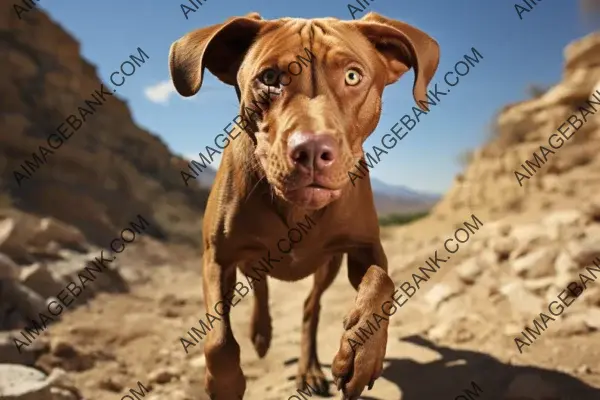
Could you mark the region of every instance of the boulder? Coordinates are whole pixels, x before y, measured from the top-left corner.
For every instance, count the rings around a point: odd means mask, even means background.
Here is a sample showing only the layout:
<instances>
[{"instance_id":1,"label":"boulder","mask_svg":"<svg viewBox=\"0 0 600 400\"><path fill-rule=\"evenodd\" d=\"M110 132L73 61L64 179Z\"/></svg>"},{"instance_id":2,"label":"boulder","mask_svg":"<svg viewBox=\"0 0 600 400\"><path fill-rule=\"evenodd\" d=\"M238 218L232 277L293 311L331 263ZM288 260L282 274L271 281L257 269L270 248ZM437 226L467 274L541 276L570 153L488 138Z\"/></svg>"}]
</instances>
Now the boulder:
<instances>
[{"instance_id":1,"label":"boulder","mask_svg":"<svg viewBox=\"0 0 600 400\"><path fill-rule=\"evenodd\" d=\"M0 281L0 303L7 303L11 308L15 308L25 321L26 321L31 317L37 316L39 312L43 312L47 308L45 299L34 291L21 283L14 281Z\"/></svg>"},{"instance_id":2,"label":"boulder","mask_svg":"<svg viewBox=\"0 0 600 400\"><path fill-rule=\"evenodd\" d=\"M44 340L36 340L26 346L20 348L20 353L17 348L14 340L17 339L24 340L19 331L5 331L0 333L0 364L16 364L33 366L39 356L49 348L48 342Z\"/></svg>"},{"instance_id":3,"label":"boulder","mask_svg":"<svg viewBox=\"0 0 600 400\"><path fill-rule=\"evenodd\" d=\"M0 364L0 400L53 400L49 384L46 379L46 375L39 371L30 367L13 364Z\"/></svg>"},{"instance_id":4,"label":"boulder","mask_svg":"<svg viewBox=\"0 0 600 400\"><path fill-rule=\"evenodd\" d=\"M73 249L83 251L87 248L87 244L85 236L76 228L58 221L52 218L42 218L37 226L29 243L34 246L45 247L52 242L58 243Z\"/></svg>"},{"instance_id":5,"label":"boulder","mask_svg":"<svg viewBox=\"0 0 600 400\"><path fill-rule=\"evenodd\" d=\"M568 71L584 68L588 68L600 65L600 35L596 32L571 43L564 49L564 54L566 62L565 69Z\"/></svg>"},{"instance_id":6,"label":"boulder","mask_svg":"<svg viewBox=\"0 0 600 400\"><path fill-rule=\"evenodd\" d=\"M45 298L48 298L52 296L56 296L60 291L64 290L67 283L61 279L53 275L45 264L38 264L40 263L28 266L22 269L20 277L21 282L25 285Z\"/></svg>"},{"instance_id":7,"label":"boulder","mask_svg":"<svg viewBox=\"0 0 600 400\"><path fill-rule=\"evenodd\" d=\"M79 400L83 398L81 394L75 385L72 379L69 378L66 371L60 368L54 368L48 377L48 382L50 385L54 400Z\"/></svg>"},{"instance_id":8,"label":"boulder","mask_svg":"<svg viewBox=\"0 0 600 400\"><path fill-rule=\"evenodd\" d=\"M13 262L11 258L10 258L4 254L0 253L0 280L6 279L9 280L16 280L19 275L19 269L17 265Z\"/></svg>"},{"instance_id":9,"label":"boulder","mask_svg":"<svg viewBox=\"0 0 600 400\"><path fill-rule=\"evenodd\" d=\"M15 220L11 218L8 218L0 221L0 251L15 260L29 259L26 249L23 245L28 238L22 234L19 234Z\"/></svg>"},{"instance_id":10,"label":"boulder","mask_svg":"<svg viewBox=\"0 0 600 400\"><path fill-rule=\"evenodd\" d=\"M32 353L27 353L23 354L19 352L15 345L14 340L14 336L9 332L0 332L0 364L7 364L5 363L17 364L32 365L35 363L35 359Z\"/></svg>"}]
</instances>

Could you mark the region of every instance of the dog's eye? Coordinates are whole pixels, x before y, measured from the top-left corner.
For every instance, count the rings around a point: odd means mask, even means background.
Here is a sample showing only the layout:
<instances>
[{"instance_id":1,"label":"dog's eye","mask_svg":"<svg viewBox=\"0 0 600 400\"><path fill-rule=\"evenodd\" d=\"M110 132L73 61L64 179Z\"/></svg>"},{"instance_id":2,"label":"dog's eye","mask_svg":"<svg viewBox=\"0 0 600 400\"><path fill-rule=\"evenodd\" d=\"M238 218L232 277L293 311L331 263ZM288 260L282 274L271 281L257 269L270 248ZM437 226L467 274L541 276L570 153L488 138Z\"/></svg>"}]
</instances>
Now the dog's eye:
<instances>
[{"instance_id":1,"label":"dog's eye","mask_svg":"<svg viewBox=\"0 0 600 400\"><path fill-rule=\"evenodd\" d=\"M270 86L277 86L278 82L278 74L276 70L272 69L266 69L261 75L261 80L265 85Z\"/></svg>"},{"instance_id":2,"label":"dog's eye","mask_svg":"<svg viewBox=\"0 0 600 400\"><path fill-rule=\"evenodd\" d=\"M354 86L358 84L362 79L362 75L355 69L349 69L346 73L345 78L345 82L350 86Z\"/></svg>"}]
</instances>

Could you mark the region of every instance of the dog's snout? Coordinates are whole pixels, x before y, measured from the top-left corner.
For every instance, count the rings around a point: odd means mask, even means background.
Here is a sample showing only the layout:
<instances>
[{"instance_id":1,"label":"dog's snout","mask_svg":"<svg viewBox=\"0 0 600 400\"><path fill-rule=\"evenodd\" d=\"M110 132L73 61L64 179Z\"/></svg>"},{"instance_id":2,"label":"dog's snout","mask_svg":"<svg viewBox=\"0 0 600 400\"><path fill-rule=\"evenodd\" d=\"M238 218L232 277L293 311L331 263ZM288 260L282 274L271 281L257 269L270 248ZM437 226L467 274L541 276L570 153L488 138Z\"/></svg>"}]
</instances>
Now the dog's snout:
<instances>
[{"instance_id":1,"label":"dog's snout","mask_svg":"<svg viewBox=\"0 0 600 400\"><path fill-rule=\"evenodd\" d=\"M317 134L301 132L295 132L288 138L288 155L291 162L296 167L306 170L322 171L333 164L338 154L338 147L337 142L333 136L328 134Z\"/></svg>"}]
</instances>

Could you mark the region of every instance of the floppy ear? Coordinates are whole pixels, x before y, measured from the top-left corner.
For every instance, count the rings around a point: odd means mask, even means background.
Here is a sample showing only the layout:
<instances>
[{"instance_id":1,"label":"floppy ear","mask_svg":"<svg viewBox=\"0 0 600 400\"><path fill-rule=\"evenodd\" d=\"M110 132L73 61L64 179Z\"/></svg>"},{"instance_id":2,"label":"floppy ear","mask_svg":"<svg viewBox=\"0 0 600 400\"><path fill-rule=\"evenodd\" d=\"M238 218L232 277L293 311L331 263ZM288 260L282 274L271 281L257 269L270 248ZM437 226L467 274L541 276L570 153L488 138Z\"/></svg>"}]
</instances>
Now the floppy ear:
<instances>
[{"instance_id":1,"label":"floppy ear","mask_svg":"<svg viewBox=\"0 0 600 400\"><path fill-rule=\"evenodd\" d=\"M169 61L169 67L172 81L178 93L185 97L193 96L198 92L202 84L204 68L206 67L219 79L225 83L236 86L236 75L244 56L264 22L258 13L251 13L243 17L233 17L223 23L196 30L187 34L172 44L170 48Z\"/></svg>"},{"instance_id":2,"label":"floppy ear","mask_svg":"<svg viewBox=\"0 0 600 400\"><path fill-rule=\"evenodd\" d=\"M387 85L395 82L412 67L415 72L415 80L413 88L413 97L421 109L428 111L427 106L420 103L421 99L426 101L427 87L436 71L439 63L440 52L438 43L431 37L422 31L403 22L386 18L374 12L370 12L359 20L350 22L374 44L387 67Z\"/></svg>"}]
</instances>

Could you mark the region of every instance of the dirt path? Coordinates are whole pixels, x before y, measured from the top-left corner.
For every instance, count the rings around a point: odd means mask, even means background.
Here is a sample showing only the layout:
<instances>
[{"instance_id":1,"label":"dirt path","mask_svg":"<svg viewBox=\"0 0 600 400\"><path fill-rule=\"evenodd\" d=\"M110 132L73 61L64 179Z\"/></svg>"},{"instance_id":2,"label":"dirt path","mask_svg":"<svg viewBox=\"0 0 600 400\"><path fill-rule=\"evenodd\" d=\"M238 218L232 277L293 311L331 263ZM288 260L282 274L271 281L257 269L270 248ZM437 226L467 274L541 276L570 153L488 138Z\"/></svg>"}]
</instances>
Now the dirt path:
<instances>
[{"instance_id":1,"label":"dirt path","mask_svg":"<svg viewBox=\"0 0 600 400\"><path fill-rule=\"evenodd\" d=\"M516 280L506 270L507 264L497 263L481 269L474 283L468 285L461 278L468 260L488 253L488 239L494 235L498 225L487 223L461 248L455 259L446 263L391 319L385 370L371 391L363 393L363 399L407 400L454 399L475 383L484 392L473 398L500 399L517 376L526 390L559 390L562 399L592 400L600 397L600 277L562 316L553 321L535 342L520 354L513 340L528 322L531 327L532 316L547 309L548 299L561 287L554 278L538 297L539 288L532 291L541 308L512 295L503 297L501 287ZM200 269L200 260L194 260L185 264L152 268L149 281L136 287L128 295L101 295L90 304L68 314L46 334L63 357L44 355L39 364L60 366L71 371L77 385L89 400L118 400L139 382L151 388L149 399L207 399L203 389L204 360L201 346L190 347L187 355L179 341L203 314ZM263 360L258 359L248 337L252 299L245 297L233 310L234 331L242 349L243 368L248 380L246 399L260 400L286 399L295 394L293 379L297 367L302 303L313 281L309 278L300 282L288 283L271 280L271 309L274 331L270 351ZM331 378L330 363L337 350L342 332L342 321L356 294L346 279L345 266L332 286L323 296L318 350L327 376ZM431 233L429 240L411 241L407 235L416 227L396 229L386 233L385 245L394 282L398 285L441 246L445 237L453 233L455 228L449 226L436 237ZM517 310L519 304L532 309L530 315ZM71 347L78 355L68 352Z\"/></svg>"}]
</instances>

